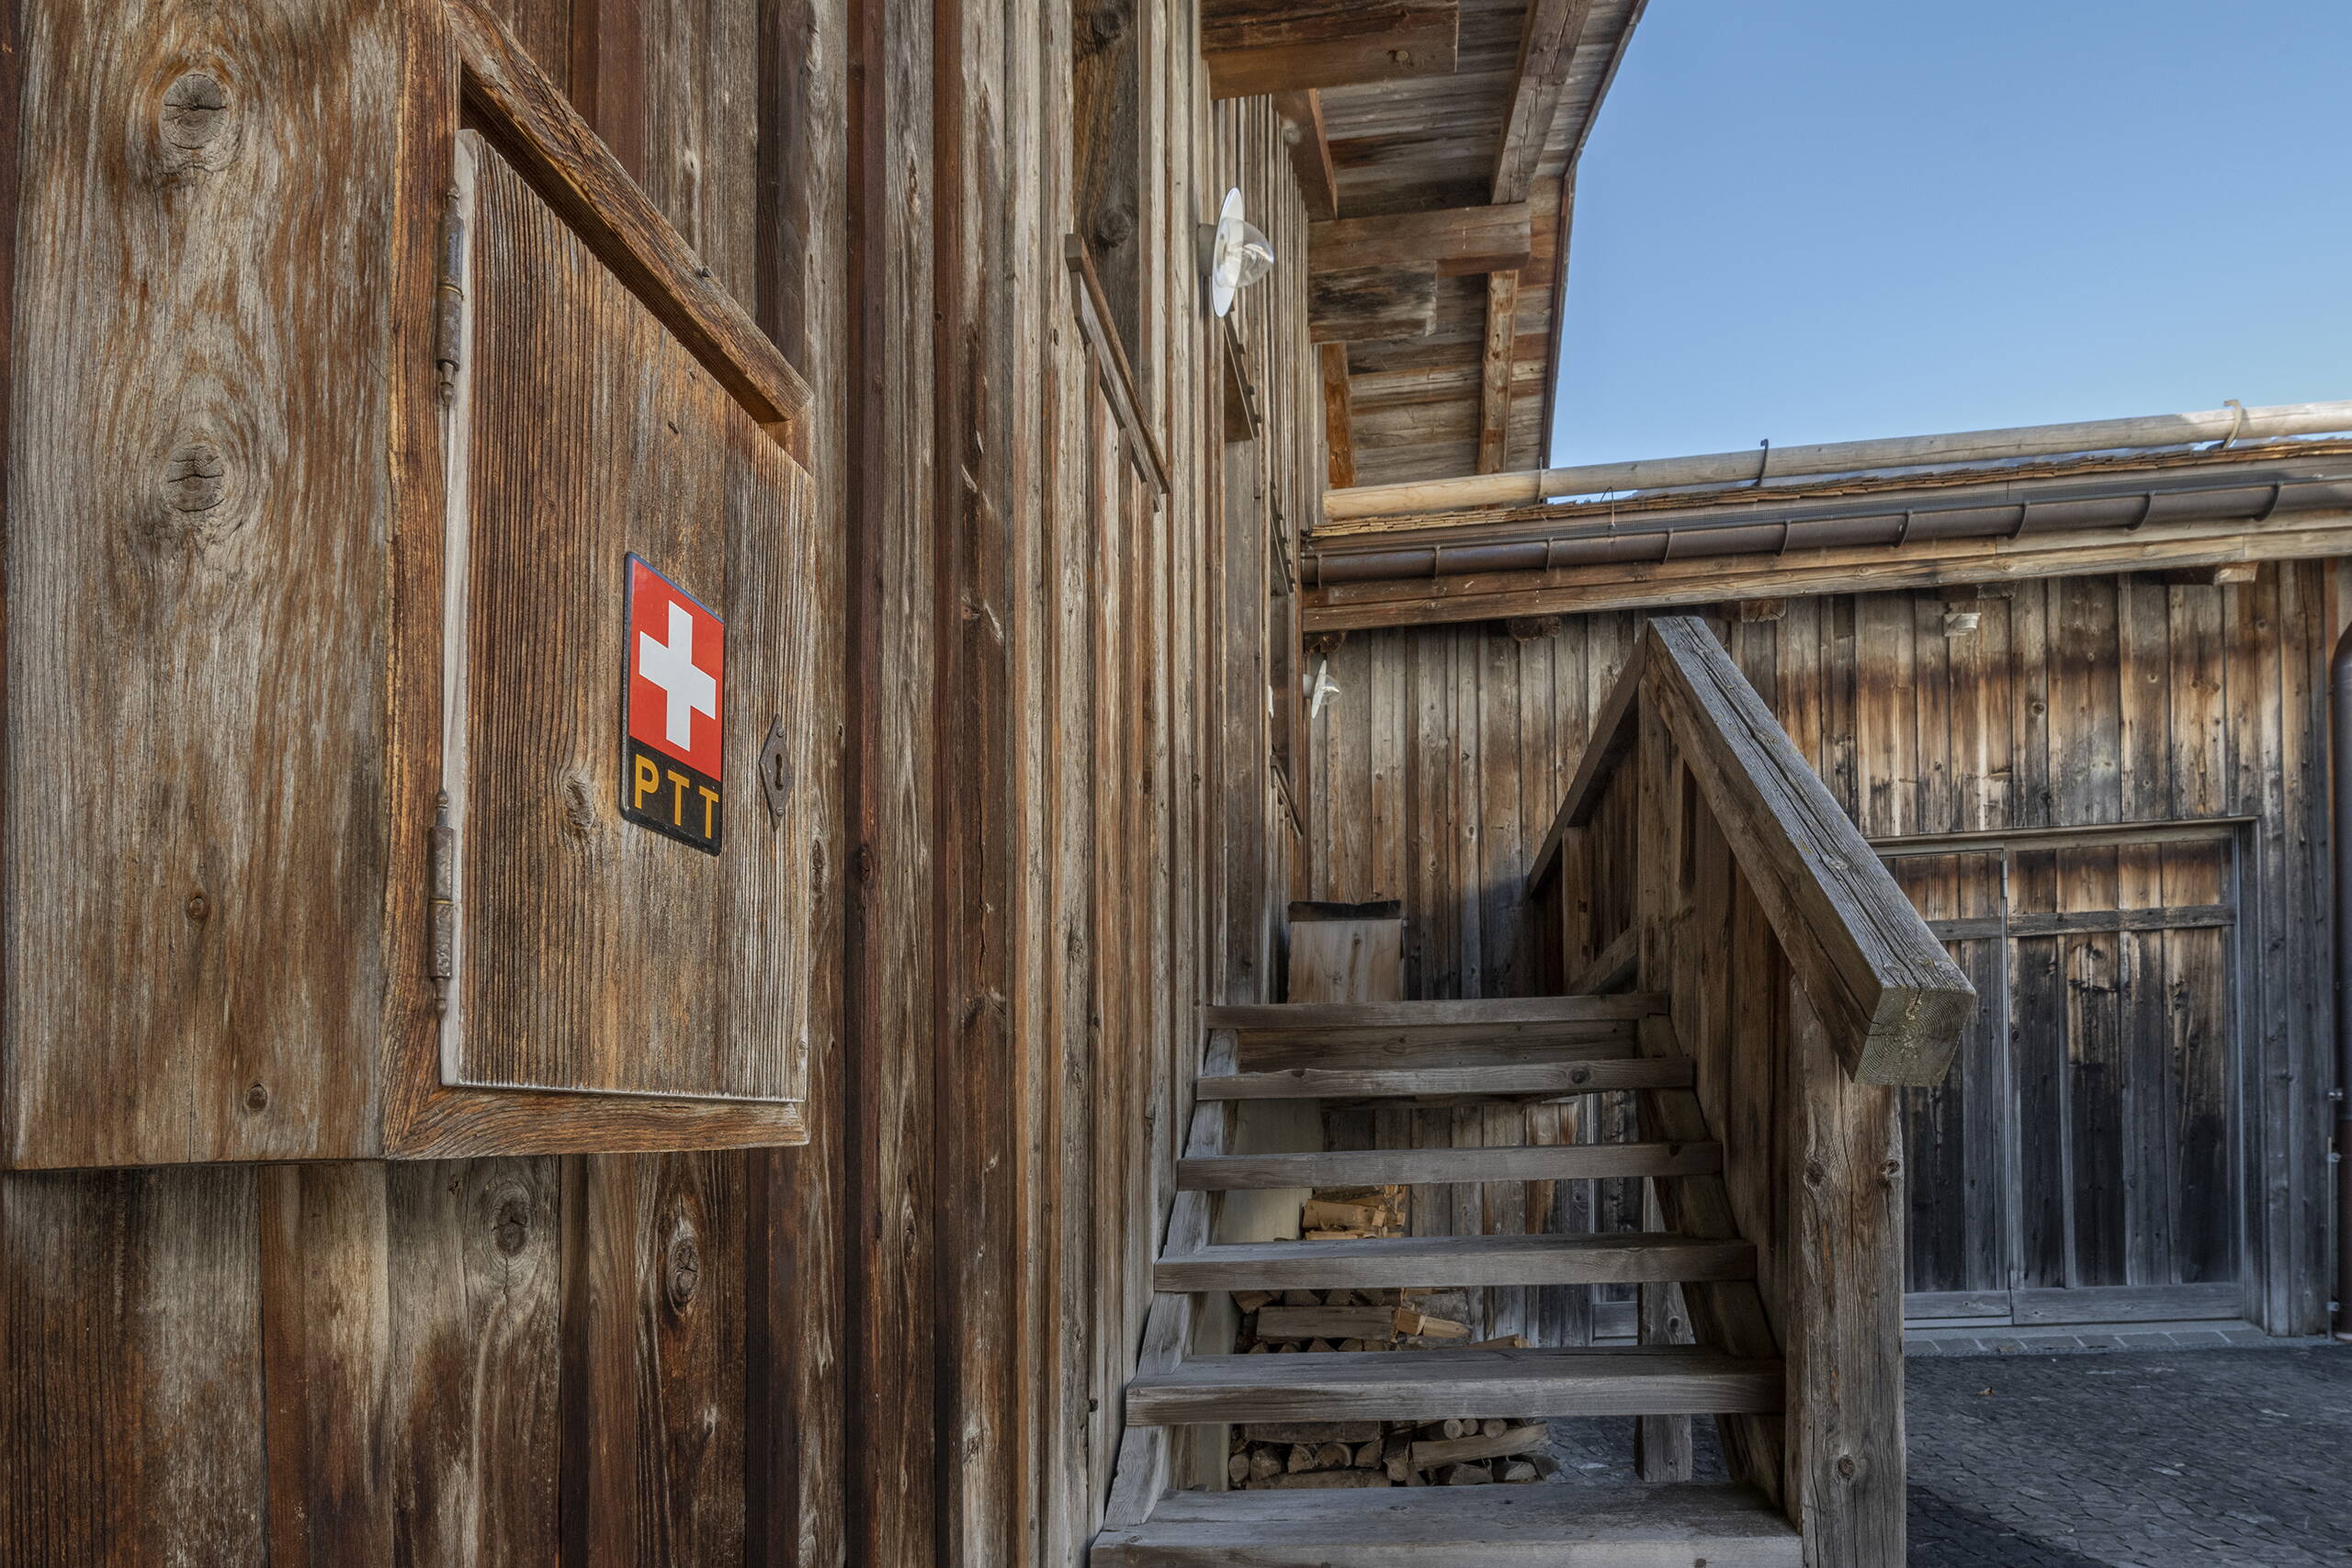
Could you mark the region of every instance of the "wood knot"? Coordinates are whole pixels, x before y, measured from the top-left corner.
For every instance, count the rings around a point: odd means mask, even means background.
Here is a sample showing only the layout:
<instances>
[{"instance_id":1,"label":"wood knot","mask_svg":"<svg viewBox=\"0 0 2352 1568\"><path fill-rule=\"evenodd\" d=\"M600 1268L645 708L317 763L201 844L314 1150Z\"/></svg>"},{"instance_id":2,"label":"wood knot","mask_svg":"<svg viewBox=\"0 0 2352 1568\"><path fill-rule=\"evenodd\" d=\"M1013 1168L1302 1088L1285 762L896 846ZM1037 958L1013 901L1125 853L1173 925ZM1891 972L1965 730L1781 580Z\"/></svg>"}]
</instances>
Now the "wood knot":
<instances>
[{"instance_id":1,"label":"wood knot","mask_svg":"<svg viewBox=\"0 0 2352 1568\"><path fill-rule=\"evenodd\" d=\"M1098 52L1116 43L1127 31L1132 17L1132 0L1098 0L1097 4L1083 7L1074 19L1074 40L1078 52L1083 55Z\"/></svg>"},{"instance_id":2,"label":"wood knot","mask_svg":"<svg viewBox=\"0 0 2352 1568\"><path fill-rule=\"evenodd\" d=\"M510 1196L501 1201L496 1209L492 1229L493 1244L502 1255L511 1258L520 1255L529 1241L529 1211L527 1203L519 1197Z\"/></svg>"},{"instance_id":3,"label":"wood knot","mask_svg":"<svg viewBox=\"0 0 2352 1568\"><path fill-rule=\"evenodd\" d=\"M189 919L200 922L209 918L209 907L208 898L200 890L190 895L184 905L184 911Z\"/></svg>"},{"instance_id":4,"label":"wood knot","mask_svg":"<svg viewBox=\"0 0 2352 1568\"><path fill-rule=\"evenodd\" d=\"M201 441L185 444L173 449L167 456L164 489L168 506L181 513L201 513L219 507L225 496L225 462L215 446Z\"/></svg>"},{"instance_id":5,"label":"wood knot","mask_svg":"<svg viewBox=\"0 0 2352 1568\"><path fill-rule=\"evenodd\" d=\"M157 134L162 149L161 163L165 177L219 168L227 162L237 140L232 132L234 112L228 91L216 77L198 70L181 74L165 88L157 115Z\"/></svg>"},{"instance_id":6,"label":"wood knot","mask_svg":"<svg viewBox=\"0 0 2352 1568\"><path fill-rule=\"evenodd\" d=\"M243 1104L249 1111L257 1112L266 1109L270 1101L270 1095L266 1086L256 1081L245 1090L243 1099Z\"/></svg>"},{"instance_id":7,"label":"wood knot","mask_svg":"<svg viewBox=\"0 0 2352 1568\"><path fill-rule=\"evenodd\" d=\"M203 72L190 72L175 80L165 91L161 122L166 142L184 149L198 149L216 139L225 125L229 96L217 79Z\"/></svg>"},{"instance_id":8,"label":"wood knot","mask_svg":"<svg viewBox=\"0 0 2352 1568\"><path fill-rule=\"evenodd\" d=\"M1857 1463L1851 1456L1843 1456L1838 1461L1836 1468L1841 1478L1851 1479L1857 1474Z\"/></svg>"},{"instance_id":9,"label":"wood knot","mask_svg":"<svg viewBox=\"0 0 2352 1568\"><path fill-rule=\"evenodd\" d=\"M1104 210L1098 215L1092 228L1093 242L1100 250L1112 251L1125 245L1134 235L1136 226L1135 214L1123 206L1114 206Z\"/></svg>"},{"instance_id":10,"label":"wood knot","mask_svg":"<svg viewBox=\"0 0 2352 1568\"><path fill-rule=\"evenodd\" d=\"M683 1227L672 1240L665 1263L665 1291L673 1310L682 1311L689 1305L698 1287L700 1271L699 1249L692 1232Z\"/></svg>"},{"instance_id":11,"label":"wood knot","mask_svg":"<svg viewBox=\"0 0 2352 1568\"><path fill-rule=\"evenodd\" d=\"M575 777L567 780L564 788L563 829L569 837L584 841L594 834L596 827L596 812L589 788L582 779Z\"/></svg>"}]
</instances>

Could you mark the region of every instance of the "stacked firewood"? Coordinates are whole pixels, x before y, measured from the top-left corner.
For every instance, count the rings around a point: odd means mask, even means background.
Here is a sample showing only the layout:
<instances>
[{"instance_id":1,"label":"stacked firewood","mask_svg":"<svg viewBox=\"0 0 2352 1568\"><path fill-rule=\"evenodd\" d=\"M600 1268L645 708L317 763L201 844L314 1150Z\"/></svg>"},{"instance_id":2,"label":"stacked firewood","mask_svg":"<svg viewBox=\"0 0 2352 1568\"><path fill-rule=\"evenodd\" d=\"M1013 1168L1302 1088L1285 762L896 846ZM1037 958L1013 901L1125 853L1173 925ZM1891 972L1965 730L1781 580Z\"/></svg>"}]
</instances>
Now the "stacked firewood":
<instances>
[{"instance_id":1,"label":"stacked firewood","mask_svg":"<svg viewBox=\"0 0 2352 1568\"><path fill-rule=\"evenodd\" d=\"M1548 1427L1544 1422L1492 1418L1412 1422L1355 1421L1252 1424L1233 1428L1227 1461L1227 1479L1237 1489L1333 1489L1537 1482L1557 1473L1558 1463L1544 1451L1548 1442Z\"/></svg>"},{"instance_id":2,"label":"stacked firewood","mask_svg":"<svg viewBox=\"0 0 2352 1568\"><path fill-rule=\"evenodd\" d=\"M1233 1427L1227 1462L1228 1482L1243 1489L1321 1489L1534 1482L1556 1474L1559 1466L1545 1452L1549 1428L1541 1421L1464 1418L1420 1422L1365 1421L1260 1423ZM1239 1322L1235 1349L1241 1353L1373 1352L1408 1348L1525 1347L1522 1336L1469 1342L1469 1300L1464 1292L1418 1289L1290 1290L1235 1292ZM1399 1235L1405 1234L1407 1188L1396 1187L1317 1189L1301 1212L1303 1238L1318 1240Z\"/></svg>"},{"instance_id":3,"label":"stacked firewood","mask_svg":"<svg viewBox=\"0 0 2352 1568\"><path fill-rule=\"evenodd\" d=\"M1405 1235L1407 1218L1408 1188L1401 1186L1317 1188L1302 1208L1301 1225L1303 1240L1334 1240Z\"/></svg>"},{"instance_id":4,"label":"stacked firewood","mask_svg":"<svg viewBox=\"0 0 2352 1568\"><path fill-rule=\"evenodd\" d=\"M1232 1300L1242 1317L1236 1349L1241 1353L1385 1350L1400 1348L1428 1348L1468 1338L1468 1325L1429 1310L1441 1304L1433 1292L1415 1290L1338 1289L1320 1292L1295 1289L1277 1292L1261 1291L1236 1292Z\"/></svg>"}]
</instances>

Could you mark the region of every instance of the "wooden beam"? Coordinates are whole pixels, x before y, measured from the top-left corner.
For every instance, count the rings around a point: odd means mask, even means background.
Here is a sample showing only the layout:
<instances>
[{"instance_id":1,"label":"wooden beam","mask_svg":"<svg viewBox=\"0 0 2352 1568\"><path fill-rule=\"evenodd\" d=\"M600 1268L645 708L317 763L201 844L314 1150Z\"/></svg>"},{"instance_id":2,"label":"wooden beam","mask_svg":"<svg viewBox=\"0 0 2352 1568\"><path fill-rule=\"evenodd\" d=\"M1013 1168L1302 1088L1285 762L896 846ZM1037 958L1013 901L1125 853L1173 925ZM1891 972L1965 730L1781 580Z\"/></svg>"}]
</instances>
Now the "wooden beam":
<instances>
[{"instance_id":1,"label":"wooden beam","mask_svg":"<svg viewBox=\"0 0 2352 1568\"><path fill-rule=\"evenodd\" d=\"M1352 425L1352 399L1346 343L1331 342L1317 345L1324 410L1329 483L1332 488L1344 488L1354 483L1356 469Z\"/></svg>"},{"instance_id":2,"label":"wooden beam","mask_svg":"<svg viewBox=\"0 0 2352 1568\"><path fill-rule=\"evenodd\" d=\"M1096 359L1097 378L1125 436L1128 457L1138 474L1162 497L1170 492L1170 479L1166 461L1148 419L1115 323L1083 238L1073 234L1065 236L1065 258L1078 286L1073 292L1080 330Z\"/></svg>"},{"instance_id":3,"label":"wooden beam","mask_svg":"<svg viewBox=\"0 0 2352 1568\"><path fill-rule=\"evenodd\" d=\"M1509 462L1520 273L1515 270L1493 272L1487 276L1486 331L1482 355L1477 469L1481 472L1498 472L1506 468Z\"/></svg>"},{"instance_id":4,"label":"wooden beam","mask_svg":"<svg viewBox=\"0 0 2352 1568\"><path fill-rule=\"evenodd\" d=\"M1518 66L1505 117L1490 191L1495 203L1525 202L1557 114L1560 97L1590 8L1590 0L1534 0L1528 8ZM1482 351L1478 472L1502 472L1509 465L1516 352L1519 271L1491 273L1488 279L1486 336ZM1564 214L1570 194L1564 188L1561 195Z\"/></svg>"},{"instance_id":5,"label":"wooden beam","mask_svg":"<svg viewBox=\"0 0 2352 1568\"><path fill-rule=\"evenodd\" d=\"M1201 52L1209 73L1211 96L1220 99L1449 74L1457 67L1460 0L1204 0L1201 14Z\"/></svg>"},{"instance_id":6,"label":"wooden beam","mask_svg":"<svg viewBox=\"0 0 2352 1568\"><path fill-rule=\"evenodd\" d=\"M1509 203L1335 220L1309 226L1309 265L1312 272L1434 264L1442 276L1518 269L1532 258L1532 231L1529 205L1524 200Z\"/></svg>"},{"instance_id":7,"label":"wooden beam","mask_svg":"<svg viewBox=\"0 0 2352 1568\"><path fill-rule=\"evenodd\" d=\"M1638 957L1638 926L1629 924L1586 968L1569 982L1568 989L1571 994L1603 994L1632 983L1635 976Z\"/></svg>"},{"instance_id":8,"label":"wooden beam","mask_svg":"<svg viewBox=\"0 0 2352 1568\"><path fill-rule=\"evenodd\" d=\"M1499 202L1525 200L1557 115L1559 102L1590 9L1590 0L1534 0L1528 7L1518 65L1492 180L1493 200Z\"/></svg>"},{"instance_id":9,"label":"wooden beam","mask_svg":"<svg viewBox=\"0 0 2352 1568\"><path fill-rule=\"evenodd\" d=\"M1309 337L1316 343L1361 343L1424 337L1434 330L1438 310L1437 273L1433 265L1416 267L1385 267L1311 273L1308 281Z\"/></svg>"},{"instance_id":10,"label":"wooden beam","mask_svg":"<svg viewBox=\"0 0 2352 1568\"><path fill-rule=\"evenodd\" d=\"M493 10L481 0L459 0L447 9L475 111L494 123L502 150L589 247L778 443L803 459L812 394L807 384L729 290L718 284L571 103L547 78Z\"/></svg>"},{"instance_id":11,"label":"wooden beam","mask_svg":"<svg viewBox=\"0 0 2352 1568\"><path fill-rule=\"evenodd\" d=\"M2174 567L2329 558L2352 551L2352 512L2316 512L2298 516L2290 528L2273 524L2251 530L2245 519L2145 525L2137 531L2108 529L1796 552L1788 555L1695 558L1635 567L1613 566L1333 585L1308 589L1304 624L1309 632L1493 620L1525 615L1702 606L1738 597L1798 597L2164 570Z\"/></svg>"},{"instance_id":12,"label":"wooden beam","mask_svg":"<svg viewBox=\"0 0 2352 1568\"><path fill-rule=\"evenodd\" d=\"M1283 135L1293 168L1310 220L1328 220L1339 217L1338 184L1317 91L1312 89L1276 94L1273 106L1284 123Z\"/></svg>"}]
</instances>

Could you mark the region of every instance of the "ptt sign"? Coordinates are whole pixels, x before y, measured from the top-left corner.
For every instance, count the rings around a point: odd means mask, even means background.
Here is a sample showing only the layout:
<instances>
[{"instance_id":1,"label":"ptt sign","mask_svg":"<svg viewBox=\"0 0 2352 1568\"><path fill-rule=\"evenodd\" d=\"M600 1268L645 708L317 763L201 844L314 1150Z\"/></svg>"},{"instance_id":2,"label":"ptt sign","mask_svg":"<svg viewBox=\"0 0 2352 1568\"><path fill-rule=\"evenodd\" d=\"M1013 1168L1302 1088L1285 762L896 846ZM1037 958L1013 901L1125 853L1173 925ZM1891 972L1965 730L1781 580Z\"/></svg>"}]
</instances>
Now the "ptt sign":
<instances>
[{"instance_id":1,"label":"ptt sign","mask_svg":"<svg viewBox=\"0 0 2352 1568\"><path fill-rule=\"evenodd\" d=\"M639 557L629 553L627 563L627 638L624 694L625 738L620 801L623 818L716 856L720 848L723 821L723 764L724 621Z\"/></svg>"}]
</instances>

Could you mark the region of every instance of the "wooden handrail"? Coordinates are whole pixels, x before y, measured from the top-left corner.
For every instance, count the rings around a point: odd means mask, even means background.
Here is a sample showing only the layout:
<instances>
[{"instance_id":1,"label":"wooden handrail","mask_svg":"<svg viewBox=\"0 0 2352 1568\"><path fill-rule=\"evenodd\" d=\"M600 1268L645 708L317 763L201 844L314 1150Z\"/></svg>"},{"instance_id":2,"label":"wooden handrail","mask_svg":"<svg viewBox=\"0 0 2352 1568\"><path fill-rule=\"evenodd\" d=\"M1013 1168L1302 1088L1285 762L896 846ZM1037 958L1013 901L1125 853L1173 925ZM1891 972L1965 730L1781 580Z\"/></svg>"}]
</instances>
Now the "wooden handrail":
<instances>
[{"instance_id":1,"label":"wooden handrail","mask_svg":"<svg viewBox=\"0 0 2352 1568\"><path fill-rule=\"evenodd\" d=\"M1565 835L1589 818L1611 773L1632 751L1645 705L1669 734L1850 1077L1859 1083L1917 1085L1939 1081L1975 1009L1975 990L1706 626L1692 616L1652 618L1596 723L1592 743L1529 878L1531 896L1556 871Z\"/></svg>"}]
</instances>

